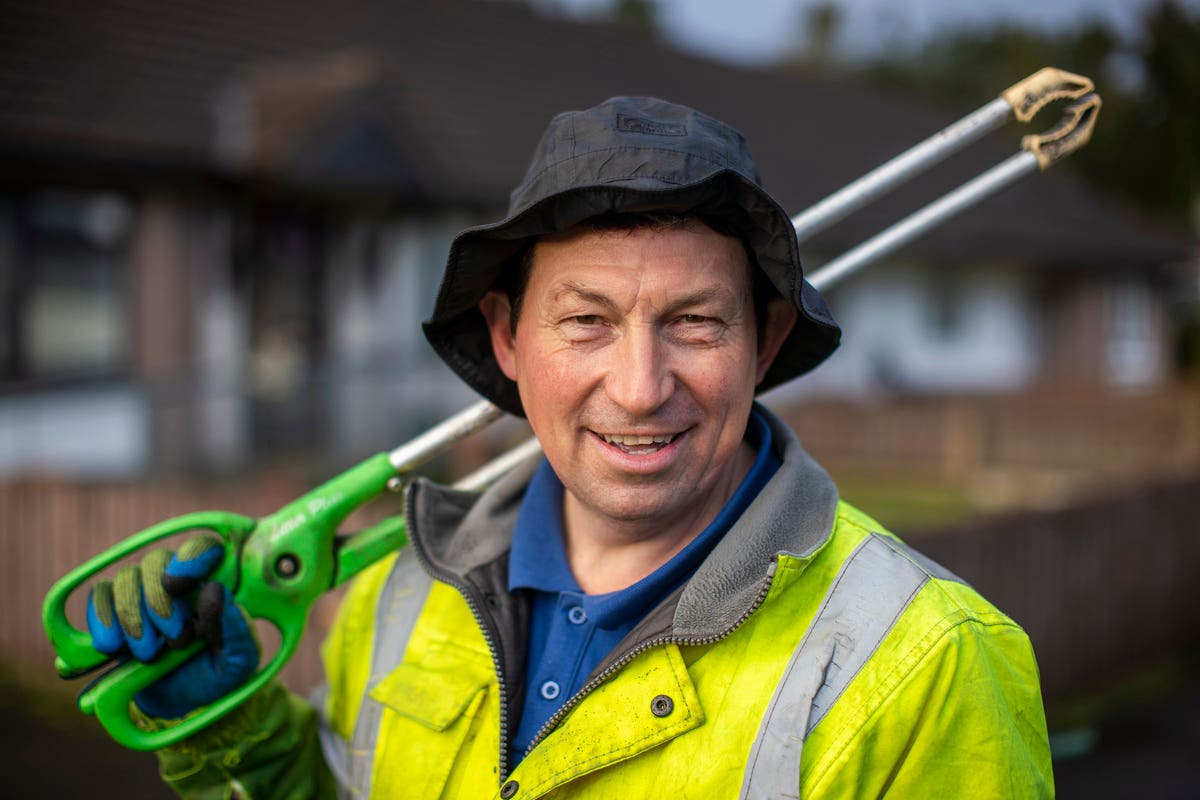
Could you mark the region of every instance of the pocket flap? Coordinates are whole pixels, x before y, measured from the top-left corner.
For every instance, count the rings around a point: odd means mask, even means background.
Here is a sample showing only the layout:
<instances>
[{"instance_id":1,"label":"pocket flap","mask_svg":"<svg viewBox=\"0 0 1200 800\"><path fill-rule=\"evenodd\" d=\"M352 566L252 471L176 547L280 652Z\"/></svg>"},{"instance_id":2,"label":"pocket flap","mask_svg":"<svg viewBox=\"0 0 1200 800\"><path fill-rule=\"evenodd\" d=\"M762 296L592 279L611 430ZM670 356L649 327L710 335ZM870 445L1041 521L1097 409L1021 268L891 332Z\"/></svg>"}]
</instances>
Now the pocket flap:
<instances>
[{"instance_id":1,"label":"pocket flap","mask_svg":"<svg viewBox=\"0 0 1200 800\"><path fill-rule=\"evenodd\" d=\"M370 696L387 707L436 731L444 731L458 719L476 696L486 688L487 678L467 669L434 669L403 661L398 667L371 690Z\"/></svg>"}]
</instances>

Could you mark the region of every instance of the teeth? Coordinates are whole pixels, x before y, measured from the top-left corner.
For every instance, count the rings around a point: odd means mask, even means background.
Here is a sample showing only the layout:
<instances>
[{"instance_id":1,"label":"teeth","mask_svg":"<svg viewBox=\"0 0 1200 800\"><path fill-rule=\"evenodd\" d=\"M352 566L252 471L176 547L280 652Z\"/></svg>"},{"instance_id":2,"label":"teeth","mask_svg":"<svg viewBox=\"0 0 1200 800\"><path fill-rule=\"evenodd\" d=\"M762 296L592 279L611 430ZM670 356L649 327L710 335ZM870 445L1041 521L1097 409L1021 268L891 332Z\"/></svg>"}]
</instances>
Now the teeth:
<instances>
[{"instance_id":1,"label":"teeth","mask_svg":"<svg viewBox=\"0 0 1200 800\"><path fill-rule=\"evenodd\" d=\"M627 446L631 446L657 444L668 444L675 438L675 434L659 435L633 435L611 434L600 434L601 438L608 443Z\"/></svg>"}]
</instances>

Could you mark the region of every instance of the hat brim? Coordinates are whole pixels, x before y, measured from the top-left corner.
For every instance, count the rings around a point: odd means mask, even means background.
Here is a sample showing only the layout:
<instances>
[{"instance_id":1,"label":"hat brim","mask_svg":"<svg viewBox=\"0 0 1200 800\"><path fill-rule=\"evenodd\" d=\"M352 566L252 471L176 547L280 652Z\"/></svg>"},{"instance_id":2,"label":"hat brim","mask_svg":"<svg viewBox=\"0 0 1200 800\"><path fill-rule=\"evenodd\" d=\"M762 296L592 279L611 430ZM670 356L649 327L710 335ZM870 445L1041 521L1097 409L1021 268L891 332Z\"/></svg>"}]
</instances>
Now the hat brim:
<instances>
[{"instance_id":1,"label":"hat brim","mask_svg":"<svg viewBox=\"0 0 1200 800\"><path fill-rule=\"evenodd\" d=\"M530 239L568 229L601 214L660 212L706 216L723 220L741 234L776 290L796 306L799 318L756 391L763 392L813 369L837 348L841 332L817 290L803 279L795 234L788 215L767 193L734 170L721 170L696 183L667 189L641 187L636 180L570 189L546 197L502 221L465 230L451 244L444 278L430 319L423 324L424 333L435 351L466 383L505 411L524 417L517 385L503 374L493 354L488 328L478 305Z\"/></svg>"}]
</instances>

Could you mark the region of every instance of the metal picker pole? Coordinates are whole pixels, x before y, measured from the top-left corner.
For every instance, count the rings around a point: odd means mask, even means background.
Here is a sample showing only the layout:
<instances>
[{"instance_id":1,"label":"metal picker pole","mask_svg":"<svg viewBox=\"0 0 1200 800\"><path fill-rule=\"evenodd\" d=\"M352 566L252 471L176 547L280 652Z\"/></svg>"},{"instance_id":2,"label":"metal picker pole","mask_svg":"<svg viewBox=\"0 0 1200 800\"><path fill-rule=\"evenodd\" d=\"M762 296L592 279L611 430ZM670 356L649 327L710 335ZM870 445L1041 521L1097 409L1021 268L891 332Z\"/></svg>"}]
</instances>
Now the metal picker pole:
<instances>
[{"instance_id":1,"label":"metal picker pole","mask_svg":"<svg viewBox=\"0 0 1200 800\"><path fill-rule=\"evenodd\" d=\"M540 442L535 438L531 438L507 451L486 464L453 484L453 488L466 491L479 491L489 486L517 465L541 450Z\"/></svg>"},{"instance_id":2,"label":"metal picker pole","mask_svg":"<svg viewBox=\"0 0 1200 800\"><path fill-rule=\"evenodd\" d=\"M998 97L969 115L952 124L800 213L791 218L798 240L802 242L870 203L888 191L1000 127L1012 117L1013 109L1007 100Z\"/></svg>"},{"instance_id":3,"label":"metal picker pole","mask_svg":"<svg viewBox=\"0 0 1200 800\"><path fill-rule=\"evenodd\" d=\"M940 162L996 129L1014 117L1021 122L1029 122L1039 110L1051 102L1064 99L1077 100L1091 92L1094 86L1088 78L1053 68L1044 68L1008 88L995 99L844 187L792 218L798 240L802 242L878 198L891 189Z\"/></svg>"},{"instance_id":4,"label":"metal picker pole","mask_svg":"<svg viewBox=\"0 0 1200 800\"><path fill-rule=\"evenodd\" d=\"M398 473L408 472L495 421L505 414L502 410L485 399L471 406L437 425L389 453L389 460Z\"/></svg>"},{"instance_id":5,"label":"metal picker pole","mask_svg":"<svg viewBox=\"0 0 1200 800\"><path fill-rule=\"evenodd\" d=\"M809 277L809 282L820 291L824 291L863 267L884 257L988 196L1006 187L1020 178L1038 170L1038 159L1032 152L1021 152L957 188L839 257L824 265Z\"/></svg>"},{"instance_id":6,"label":"metal picker pole","mask_svg":"<svg viewBox=\"0 0 1200 800\"><path fill-rule=\"evenodd\" d=\"M1043 169L1087 142L1100 102L1089 79L1047 67L1009 88L997 98L792 218L798 240L803 240L824 229L893 188L999 127L1011 116L1026 123L1042 108L1053 100L1070 99L1077 101L1067 108L1062 122L1050 132L1023 138L1023 151L816 271L808 280L823 291L867 264L891 252L968 207L1037 168ZM389 453L389 460L398 473L405 473L503 416L501 409L483 400ZM535 439L529 441L457 482L457 488L481 489L539 448Z\"/></svg>"},{"instance_id":7,"label":"metal picker pole","mask_svg":"<svg viewBox=\"0 0 1200 800\"><path fill-rule=\"evenodd\" d=\"M1026 175L1044 169L1083 146L1089 140L1100 105L1100 98L1094 94L1085 94L1066 107L1059 124L1042 134L1024 136L1022 143L1023 150L950 192L825 265L810 276L809 281L819 290L825 290L844 279L862 267L879 260L954 216Z\"/></svg>"},{"instance_id":8,"label":"metal picker pole","mask_svg":"<svg viewBox=\"0 0 1200 800\"><path fill-rule=\"evenodd\" d=\"M1015 155L930 204L814 272L807 280L820 291L825 291L863 267L882 258L950 218L1028 174L1039 170L1038 158L1034 153L1024 151ZM455 488L471 491L483 490L522 461L540 450L537 438L531 438L456 482Z\"/></svg>"}]
</instances>

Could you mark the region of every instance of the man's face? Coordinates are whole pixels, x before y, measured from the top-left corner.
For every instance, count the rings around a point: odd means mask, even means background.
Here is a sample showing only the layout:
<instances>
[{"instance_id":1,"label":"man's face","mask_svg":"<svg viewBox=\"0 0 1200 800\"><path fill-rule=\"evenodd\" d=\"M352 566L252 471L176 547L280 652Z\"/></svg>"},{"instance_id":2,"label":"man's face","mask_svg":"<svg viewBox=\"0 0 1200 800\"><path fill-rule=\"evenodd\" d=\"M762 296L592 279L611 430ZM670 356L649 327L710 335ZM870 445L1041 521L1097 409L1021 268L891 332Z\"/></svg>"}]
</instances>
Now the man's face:
<instances>
[{"instance_id":1,"label":"man's face","mask_svg":"<svg viewBox=\"0 0 1200 800\"><path fill-rule=\"evenodd\" d=\"M747 256L739 242L695 221L676 226L609 230L582 230L546 238L536 244L515 333L511 332L509 301L496 290L481 303L501 369L517 384L528 420L567 491L565 502L594 519L616 523L707 524L736 487L747 467L742 442L755 390L796 317L793 308L780 298L770 302L761 347L756 326Z\"/></svg>"}]
</instances>

